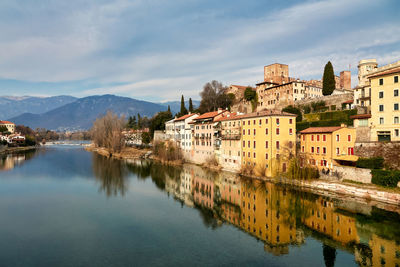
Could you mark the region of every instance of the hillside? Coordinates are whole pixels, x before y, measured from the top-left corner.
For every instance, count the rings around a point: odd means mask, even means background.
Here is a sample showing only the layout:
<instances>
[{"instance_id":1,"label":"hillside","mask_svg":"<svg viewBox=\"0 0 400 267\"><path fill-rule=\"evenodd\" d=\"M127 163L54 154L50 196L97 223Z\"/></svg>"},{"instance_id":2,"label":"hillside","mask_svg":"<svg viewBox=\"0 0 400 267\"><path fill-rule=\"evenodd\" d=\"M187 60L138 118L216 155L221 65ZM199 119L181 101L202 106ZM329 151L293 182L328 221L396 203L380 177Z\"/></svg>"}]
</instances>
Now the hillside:
<instances>
[{"instance_id":1,"label":"hillside","mask_svg":"<svg viewBox=\"0 0 400 267\"><path fill-rule=\"evenodd\" d=\"M131 116L139 113L143 116L153 116L155 113L166 109L165 106L149 102L136 100L131 98L115 96L116 95L104 95L100 96L92 96L79 99L72 103L62 106L50 111L40 114L25 113L21 115L8 119L18 125L21 124L34 128L45 128L53 130L85 130L89 129L96 118L110 110L119 115Z\"/></svg>"},{"instance_id":2,"label":"hillside","mask_svg":"<svg viewBox=\"0 0 400 267\"><path fill-rule=\"evenodd\" d=\"M41 114L73 102L77 100L77 98L70 96L39 97L32 97L28 96L24 97L16 97L0 96L0 119L5 119L15 117L25 113Z\"/></svg>"}]
</instances>

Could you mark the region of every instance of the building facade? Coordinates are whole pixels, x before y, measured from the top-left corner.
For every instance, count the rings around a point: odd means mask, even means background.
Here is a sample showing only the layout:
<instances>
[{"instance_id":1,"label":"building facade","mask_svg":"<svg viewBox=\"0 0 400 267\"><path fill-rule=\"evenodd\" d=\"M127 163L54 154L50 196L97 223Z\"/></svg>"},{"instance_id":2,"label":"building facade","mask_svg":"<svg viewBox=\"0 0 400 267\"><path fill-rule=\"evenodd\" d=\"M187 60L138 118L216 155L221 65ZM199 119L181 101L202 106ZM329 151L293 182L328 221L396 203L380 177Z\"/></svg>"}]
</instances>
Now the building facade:
<instances>
[{"instance_id":1,"label":"building facade","mask_svg":"<svg viewBox=\"0 0 400 267\"><path fill-rule=\"evenodd\" d=\"M314 127L308 128L300 132L300 152L302 156L303 164L306 163L310 165L318 167L320 169L334 169L334 166L339 165L352 165L359 158L354 155L354 148L356 137L356 128L349 128L342 126L334 126L332 127Z\"/></svg>"},{"instance_id":2,"label":"building facade","mask_svg":"<svg viewBox=\"0 0 400 267\"><path fill-rule=\"evenodd\" d=\"M174 126L176 134L175 135L175 140L177 144L178 147L180 147L185 157L185 158L189 156L191 151L192 145L192 128L195 127L191 123L194 119L198 117L199 115L194 113L190 113L175 119L174 122Z\"/></svg>"},{"instance_id":3,"label":"building facade","mask_svg":"<svg viewBox=\"0 0 400 267\"><path fill-rule=\"evenodd\" d=\"M1 121L0 119L0 126L5 126L7 128L8 132L10 132L12 135L15 131L15 124L11 122L7 121Z\"/></svg>"},{"instance_id":4,"label":"building facade","mask_svg":"<svg viewBox=\"0 0 400 267\"><path fill-rule=\"evenodd\" d=\"M399 81L400 73L400 64L399 67L368 76L371 88L371 141L400 141L400 85Z\"/></svg>"},{"instance_id":5,"label":"building facade","mask_svg":"<svg viewBox=\"0 0 400 267\"><path fill-rule=\"evenodd\" d=\"M280 111L266 110L264 111L243 115L242 120L242 133L241 137L242 149L242 164L248 168L252 168L257 175L265 176L272 176L280 172L285 172L287 169L287 161L290 156L295 154L296 132L295 115Z\"/></svg>"}]
</instances>

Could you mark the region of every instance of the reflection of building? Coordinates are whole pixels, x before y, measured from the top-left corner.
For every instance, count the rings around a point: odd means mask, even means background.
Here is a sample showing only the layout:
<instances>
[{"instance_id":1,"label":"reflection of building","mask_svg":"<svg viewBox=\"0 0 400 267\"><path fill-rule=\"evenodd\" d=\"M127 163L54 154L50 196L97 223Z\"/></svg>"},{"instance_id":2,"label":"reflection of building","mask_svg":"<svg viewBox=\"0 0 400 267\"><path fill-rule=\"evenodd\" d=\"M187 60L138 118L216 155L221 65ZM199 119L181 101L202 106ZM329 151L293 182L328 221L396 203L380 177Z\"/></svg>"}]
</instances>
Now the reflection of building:
<instances>
[{"instance_id":1,"label":"reflection of building","mask_svg":"<svg viewBox=\"0 0 400 267\"><path fill-rule=\"evenodd\" d=\"M296 231L296 221L292 214L288 211L290 207L290 198L286 197L286 190L281 190L271 183L252 182L242 183L241 208L241 222L240 227L247 232L266 242L265 250L276 255L284 254L288 254L288 245L302 243L304 240L301 232Z\"/></svg>"},{"instance_id":2,"label":"reflection of building","mask_svg":"<svg viewBox=\"0 0 400 267\"><path fill-rule=\"evenodd\" d=\"M400 266L400 244L392 240L387 240L381 238L375 234L373 234L369 244L372 251L372 266L391 266L396 267Z\"/></svg>"},{"instance_id":3,"label":"reflection of building","mask_svg":"<svg viewBox=\"0 0 400 267\"><path fill-rule=\"evenodd\" d=\"M183 202L184 200L185 205L192 207L193 205L192 188L193 190L193 178L192 180L193 174L193 170L190 165L185 165L181 173L180 178L180 186L179 188L180 198Z\"/></svg>"},{"instance_id":4,"label":"reflection of building","mask_svg":"<svg viewBox=\"0 0 400 267\"><path fill-rule=\"evenodd\" d=\"M13 155L9 154L4 157L0 158L0 171L4 171L12 169L17 165L21 164L26 158L25 154L19 154Z\"/></svg>"},{"instance_id":5,"label":"reflection of building","mask_svg":"<svg viewBox=\"0 0 400 267\"><path fill-rule=\"evenodd\" d=\"M356 222L355 218L344 215L335 211L335 207L333 202L325 200L321 197L319 197L316 202L310 204L314 204L309 217L303 218L303 223L308 227L316 231L328 236L334 240L338 241L345 244L355 241L354 242L358 243L359 241L358 234L357 236Z\"/></svg>"},{"instance_id":6,"label":"reflection of building","mask_svg":"<svg viewBox=\"0 0 400 267\"><path fill-rule=\"evenodd\" d=\"M196 166L193 166L193 199L195 203L203 207L210 209L214 209L214 177L206 172L200 167Z\"/></svg>"},{"instance_id":7,"label":"reflection of building","mask_svg":"<svg viewBox=\"0 0 400 267\"><path fill-rule=\"evenodd\" d=\"M301 146L300 151L308 161L307 163L318 167L319 168L328 168L332 169L334 165L347 164L351 164L357 160L357 156L354 156L354 149L356 129L339 126L333 127L314 127L308 128L300 132L301 136Z\"/></svg>"},{"instance_id":8,"label":"reflection of building","mask_svg":"<svg viewBox=\"0 0 400 267\"><path fill-rule=\"evenodd\" d=\"M242 165L253 169L257 175L262 175L273 176L275 172L280 171L285 172L287 168L287 160L290 154L295 155L296 129L296 115L280 111L267 110L248 114L242 116Z\"/></svg>"}]
</instances>

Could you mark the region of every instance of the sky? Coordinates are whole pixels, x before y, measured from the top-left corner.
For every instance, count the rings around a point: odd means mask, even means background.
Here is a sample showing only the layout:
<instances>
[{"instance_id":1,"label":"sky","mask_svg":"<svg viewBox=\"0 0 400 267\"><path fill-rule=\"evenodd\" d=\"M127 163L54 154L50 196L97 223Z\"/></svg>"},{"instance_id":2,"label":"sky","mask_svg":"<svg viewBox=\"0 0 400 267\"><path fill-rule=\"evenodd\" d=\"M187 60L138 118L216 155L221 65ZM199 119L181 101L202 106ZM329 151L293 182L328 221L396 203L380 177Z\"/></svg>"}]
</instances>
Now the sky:
<instances>
[{"instance_id":1,"label":"sky","mask_svg":"<svg viewBox=\"0 0 400 267\"><path fill-rule=\"evenodd\" d=\"M292 1L214 0L113 0L77 0L73 1L57 0L0 0L0 95L20 96L24 95L43 96L68 95L83 97L91 95L112 94L156 102L179 100L182 94L187 98L200 99L199 93L205 83L216 79L224 84L254 85L263 80L263 66L278 62L289 65L289 76L303 79L320 79L326 62L331 60L336 74L343 70L352 69L352 86L357 85L357 64L360 59L376 58L380 66L400 60L400 1L394 0L367 1L361 0Z\"/></svg>"}]
</instances>

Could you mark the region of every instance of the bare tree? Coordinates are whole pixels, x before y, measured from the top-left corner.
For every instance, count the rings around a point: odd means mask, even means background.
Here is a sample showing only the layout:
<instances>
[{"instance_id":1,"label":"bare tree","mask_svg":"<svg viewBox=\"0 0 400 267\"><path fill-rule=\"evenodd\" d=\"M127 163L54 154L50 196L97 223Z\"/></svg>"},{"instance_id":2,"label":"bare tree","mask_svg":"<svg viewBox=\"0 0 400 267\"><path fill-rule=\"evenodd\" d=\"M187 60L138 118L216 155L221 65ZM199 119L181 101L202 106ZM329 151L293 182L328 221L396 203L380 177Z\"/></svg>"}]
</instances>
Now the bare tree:
<instances>
[{"instance_id":1,"label":"bare tree","mask_svg":"<svg viewBox=\"0 0 400 267\"><path fill-rule=\"evenodd\" d=\"M103 147L109 150L111 153L116 152L120 152L124 145L125 144L124 139L122 132L126 123L124 116L120 118L115 114L110 111L108 111L105 116L97 119L93 124L91 131L92 138L95 145L99 147Z\"/></svg>"},{"instance_id":2,"label":"bare tree","mask_svg":"<svg viewBox=\"0 0 400 267\"><path fill-rule=\"evenodd\" d=\"M229 108L232 102L232 98L226 94L227 87L223 86L223 84L215 80L209 82L204 85L203 90L200 94L202 99L199 108L200 112L204 113L205 112L214 111L220 108Z\"/></svg>"}]
</instances>

